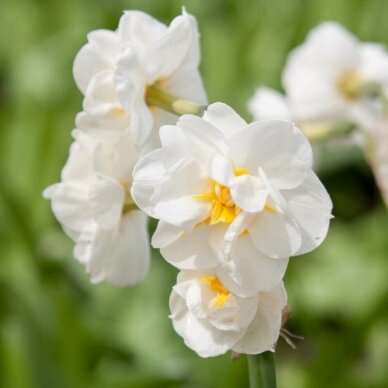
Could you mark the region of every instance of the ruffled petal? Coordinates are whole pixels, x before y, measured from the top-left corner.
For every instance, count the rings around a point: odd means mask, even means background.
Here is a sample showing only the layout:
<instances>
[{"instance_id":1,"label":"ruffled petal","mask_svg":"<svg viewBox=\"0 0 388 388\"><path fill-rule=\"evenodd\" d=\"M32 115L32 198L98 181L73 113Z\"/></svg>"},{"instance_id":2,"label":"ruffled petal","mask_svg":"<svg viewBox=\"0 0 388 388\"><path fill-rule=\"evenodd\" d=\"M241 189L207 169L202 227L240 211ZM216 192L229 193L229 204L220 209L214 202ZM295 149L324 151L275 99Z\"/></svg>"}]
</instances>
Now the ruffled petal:
<instances>
[{"instance_id":1,"label":"ruffled petal","mask_svg":"<svg viewBox=\"0 0 388 388\"><path fill-rule=\"evenodd\" d=\"M120 43L118 37L114 32L107 30L97 30L89 33L88 36L88 43L81 48L76 57L73 66L73 73L75 81L81 92L85 94L90 81L99 73L108 69L114 69L116 57L118 55L120 48Z\"/></svg>"},{"instance_id":2,"label":"ruffled petal","mask_svg":"<svg viewBox=\"0 0 388 388\"><path fill-rule=\"evenodd\" d=\"M254 245L264 254L272 258L286 258L296 254L300 248L302 243L300 228L290 216L274 211L265 209L257 215L255 221L250 224L248 228L247 228L252 238Z\"/></svg>"},{"instance_id":3,"label":"ruffled petal","mask_svg":"<svg viewBox=\"0 0 388 388\"><path fill-rule=\"evenodd\" d=\"M217 102L210 105L205 112L202 118L214 126L219 130L224 133L225 136L229 136L236 131L242 129L248 125L234 110L224 103Z\"/></svg>"},{"instance_id":4,"label":"ruffled petal","mask_svg":"<svg viewBox=\"0 0 388 388\"><path fill-rule=\"evenodd\" d=\"M297 222L301 231L302 243L296 254L303 254L311 251L320 245L326 236L331 218L332 202L326 190L315 174L316 173L310 171L302 185L292 190L285 190L283 194L288 204L292 216Z\"/></svg>"},{"instance_id":5,"label":"ruffled petal","mask_svg":"<svg viewBox=\"0 0 388 388\"><path fill-rule=\"evenodd\" d=\"M230 141L232 147L231 152L232 158L236 166L241 167L248 168L251 173L256 173L259 167L263 169L274 187L278 189L288 189L298 186L303 180L307 171L312 167L312 152L311 147L308 141L301 131L289 122L277 120L267 120L269 121L255 122L242 130L238 131L231 136Z\"/></svg>"},{"instance_id":6,"label":"ruffled petal","mask_svg":"<svg viewBox=\"0 0 388 388\"><path fill-rule=\"evenodd\" d=\"M247 330L243 338L233 345L232 350L239 353L252 354L258 354L269 350L273 350L279 336L281 325L282 315L282 311L286 304L287 299L285 290L282 284L269 293L260 293L259 298L259 302L256 316Z\"/></svg>"},{"instance_id":7,"label":"ruffled petal","mask_svg":"<svg viewBox=\"0 0 388 388\"><path fill-rule=\"evenodd\" d=\"M211 234L212 228L206 225L202 225L195 228L190 234L180 233L179 237L169 244L161 247L160 251L163 257L171 264L181 270L197 270L213 268L217 266L218 262L214 253L209 243L209 234ZM160 231L158 231L158 236L160 236ZM171 229L169 225L167 229ZM173 237L171 234L171 240Z\"/></svg>"},{"instance_id":8,"label":"ruffled petal","mask_svg":"<svg viewBox=\"0 0 388 388\"><path fill-rule=\"evenodd\" d=\"M224 285L233 293L241 297L251 297L261 291L269 291L275 287L282 279L288 264L288 258L280 259L273 259L259 252L253 243L250 235L243 235L235 241L231 251L230 260L225 262L217 268L217 275Z\"/></svg>"}]
</instances>

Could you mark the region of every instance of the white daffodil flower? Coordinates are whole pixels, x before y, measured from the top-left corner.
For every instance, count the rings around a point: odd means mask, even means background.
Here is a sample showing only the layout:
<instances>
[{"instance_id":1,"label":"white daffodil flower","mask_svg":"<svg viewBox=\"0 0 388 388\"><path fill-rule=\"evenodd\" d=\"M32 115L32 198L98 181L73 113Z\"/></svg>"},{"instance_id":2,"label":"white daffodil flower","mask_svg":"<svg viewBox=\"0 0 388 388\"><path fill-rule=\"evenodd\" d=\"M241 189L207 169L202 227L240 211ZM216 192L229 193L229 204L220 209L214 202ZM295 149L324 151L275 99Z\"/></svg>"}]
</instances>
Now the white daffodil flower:
<instances>
[{"instance_id":1,"label":"white daffodil flower","mask_svg":"<svg viewBox=\"0 0 388 388\"><path fill-rule=\"evenodd\" d=\"M379 119L368 128L361 140L361 145L364 151L366 158L370 165L374 174L376 182L380 190L383 200L388 207L388 117L384 117Z\"/></svg>"},{"instance_id":2,"label":"white daffodil flower","mask_svg":"<svg viewBox=\"0 0 388 388\"><path fill-rule=\"evenodd\" d=\"M263 86L257 88L254 94L250 100L249 100L247 105L249 113L250 113L255 121L258 121L271 119L275 119L291 121L296 121L292 114L288 101L286 96L277 91L273 89L268 87Z\"/></svg>"},{"instance_id":3,"label":"white daffodil flower","mask_svg":"<svg viewBox=\"0 0 388 388\"><path fill-rule=\"evenodd\" d=\"M139 207L151 216L160 220L153 245L160 248L167 259L179 268L196 269L208 250L208 258L220 249L207 249L215 245L214 241L223 241L222 250L228 260L233 256L233 249L251 250L250 256L263 255L278 259L308 252L317 247L326 236L331 215L332 203L326 191L311 168L312 158L311 147L304 135L292 124L286 121L272 120L248 124L226 104L216 103L209 106L202 118L190 115L183 115L175 126L165 126L160 129L161 149L155 150L141 159L135 168L132 190L132 196ZM247 235L250 247L239 248L233 246ZM209 237L209 243L202 242L204 237ZM195 252L201 243L201 254ZM221 239L213 237L221 232Z\"/></svg>"},{"instance_id":4,"label":"white daffodil flower","mask_svg":"<svg viewBox=\"0 0 388 388\"><path fill-rule=\"evenodd\" d=\"M129 192L133 167L138 158L138 152L130 135L125 133L112 137L112 133L108 132L103 140L103 134L101 130L99 140L82 131L74 130L75 141L71 146L69 158L62 172L61 182L48 187L44 192L44 196L52 201L52 210L68 235L75 242L74 255L77 260L84 265L93 283L105 281L118 286L132 285L141 281L148 271L150 256L146 215L135 207Z\"/></svg>"},{"instance_id":5,"label":"white daffodil flower","mask_svg":"<svg viewBox=\"0 0 388 388\"><path fill-rule=\"evenodd\" d=\"M177 283L173 288L170 298L170 314L175 331L183 338L186 345L202 357L210 357L219 355L231 350L239 353L252 354L258 354L269 350L273 351L281 329L282 312L287 303L287 296L282 283L267 292L262 292L250 297L243 297L236 293L230 291L220 280L215 273L202 271L183 271L179 273Z\"/></svg>"},{"instance_id":6,"label":"white daffodil flower","mask_svg":"<svg viewBox=\"0 0 388 388\"><path fill-rule=\"evenodd\" d=\"M127 11L122 15L117 31L97 30L88 34L88 42L79 52L74 62L73 71L75 80L79 88L91 105L103 101L101 108L99 103L94 108L100 111L116 105L117 99L120 103L118 109L113 108L113 113L120 117L127 113L133 122L132 128L138 128L137 139L141 144L148 140L152 129L168 123L175 123L177 117L159 108L172 103L173 95L201 104L206 104L206 96L198 69L200 58L197 26L194 17L183 11L182 15L176 17L168 27L150 16L140 11ZM97 91L99 95L98 100L89 98L89 94ZM111 84L110 88L103 87L108 79Z\"/></svg>"},{"instance_id":7,"label":"white daffodil flower","mask_svg":"<svg viewBox=\"0 0 388 388\"><path fill-rule=\"evenodd\" d=\"M293 50L289 57L283 73L283 85L294 116L301 120L333 120L354 121L354 116L363 104L369 104L381 91L382 86L388 84L388 58L383 46L376 44L362 44L353 35L340 25L334 22L324 22L309 33L305 43Z\"/></svg>"}]
</instances>

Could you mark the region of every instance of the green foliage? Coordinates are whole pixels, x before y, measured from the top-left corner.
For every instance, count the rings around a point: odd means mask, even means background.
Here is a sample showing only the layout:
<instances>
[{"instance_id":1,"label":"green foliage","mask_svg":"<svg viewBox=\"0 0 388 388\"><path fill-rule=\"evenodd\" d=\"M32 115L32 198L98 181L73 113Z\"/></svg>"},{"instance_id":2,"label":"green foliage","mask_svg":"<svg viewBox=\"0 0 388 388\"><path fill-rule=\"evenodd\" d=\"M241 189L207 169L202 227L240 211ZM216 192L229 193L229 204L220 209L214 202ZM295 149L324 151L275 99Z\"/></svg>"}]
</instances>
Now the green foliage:
<instances>
[{"instance_id":1,"label":"green foliage","mask_svg":"<svg viewBox=\"0 0 388 388\"><path fill-rule=\"evenodd\" d=\"M289 50L302 41L310 28L324 20L338 20L364 40L388 44L388 3L384 0L287 0L215 0L115 1L93 0L3 0L0 4L0 217L0 386L9 388L140 387L245 387L248 383L245 357L231 363L229 355L207 360L201 359L185 347L172 328L168 316L168 297L177 273L155 251L150 276L135 289L118 289L105 285L91 286L81 267L72 259L71 245L52 216L48 203L41 198L42 189L59 179L59 172L66 159L75 115L81 108L81 97L72 80L71 67L74 56L86 39L86 33L95 28L115 28L123 9L141 9L166 22L179 13L182 3L197 17L202 35L202 70L210 101L224 100L246 116L246 101L260 83L280 88L280 74ZM288 388L331 387L381 387L388 384L386 361L388 357L388 318L386 310L388 295L388 219L370 172L359 152L348 150L344 154L329 146L322 150L320 161L321 175L333 198L335 218L327 241L312 256L292 259L286 279L290 304L294 313L288 325L291 330L306 337L295 352L280 342L276 354L279 386Z\"/></svg>"}]
</instances>

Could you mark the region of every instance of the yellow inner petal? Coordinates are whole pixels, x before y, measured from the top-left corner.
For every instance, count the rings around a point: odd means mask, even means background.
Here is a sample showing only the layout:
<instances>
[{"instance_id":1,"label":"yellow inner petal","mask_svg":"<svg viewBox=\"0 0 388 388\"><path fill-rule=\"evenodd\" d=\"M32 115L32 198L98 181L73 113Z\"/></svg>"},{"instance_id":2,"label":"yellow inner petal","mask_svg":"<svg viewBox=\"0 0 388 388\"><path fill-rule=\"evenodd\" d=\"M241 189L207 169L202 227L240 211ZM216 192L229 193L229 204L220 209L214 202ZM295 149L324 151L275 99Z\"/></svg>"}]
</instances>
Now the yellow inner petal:
<instances>
[{"instance_id":1,"label":"yellow inner petal","mask_svg":"<svg viewBox=\"0 0 388 388\"><path fill-rule=\"evenodd\" d=\"M209 217L203 222L207 225L213 225L221 222L231 224L241 211L241 209L236 206L231 196L229 188L215 181L210 182L212 186L211 191L191 196L195 199L199 200L210 201L212 206ZM233 171L235 176L239 176L249 174L249 170L246 168L238 168ZM264 208L266 210L272 212L277 212L276 208L267 203ZM248 230L243 230L244 235L248 234Z\"/></svg>"},{"instance_id":2,"label":"yellow inner petal","mask_svg":"<svg viewBox=\"0 0 388 388\"><path fill-rule=\"evenodd\" d=\"M360 96L360 87L363 82L362 76L360 74L357 70L350 70L345 72L337 82L337 87L340 92L347 100L352 101L357 100Z\"/></svg>"},{"instance_id":3,"label":"yellow inner petal","mask_svg":"<svg viewBox=\"0 0 388 388\"><path fill-rule=\"evenodd\" d=\"M201 278L201 281L209 285L212 291L216 293L217 294L213 301L215 307L223 307L231 293L230 292L220 281L217 276L206 276Z\"/></svg>"}]
</instances>

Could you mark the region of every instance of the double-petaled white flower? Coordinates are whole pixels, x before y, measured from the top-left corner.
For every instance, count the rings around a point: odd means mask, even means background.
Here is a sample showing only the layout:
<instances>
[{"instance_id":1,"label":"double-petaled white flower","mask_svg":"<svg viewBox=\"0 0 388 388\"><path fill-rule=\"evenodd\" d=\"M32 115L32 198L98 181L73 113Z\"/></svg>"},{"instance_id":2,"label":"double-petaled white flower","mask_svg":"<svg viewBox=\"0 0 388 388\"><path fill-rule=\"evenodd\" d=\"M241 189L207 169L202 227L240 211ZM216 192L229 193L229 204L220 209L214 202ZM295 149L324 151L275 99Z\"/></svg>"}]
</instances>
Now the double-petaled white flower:
<instances>
[{"instance_id":1,"label":"double-petaled white flower","mask_svg":"<svg viewBox=\"0 0 388 388\"><path fill-rule=\"evenodd\" d=\"M200 58L197 27L195 19L184 11L182 15L176 17L168 27L143 12L137 11L128 11L122 16L117 31L97 30L88 34L88 42L79 52L74 63L73 72L77 85L84 94L90 110L109 116L111 120L120 120L127 114L132 122L132 130L137 129L136 140L141 143L147 140L153 127L157 128L161 125L176 122L175 116L156 107L171 102L167 100L172 94L201 104L207 102L198 68ZM78 120L84 120L86 115L81 115ZM89 98L91 93L98 98Z\"/></svg>"},{"instance_id":2,"label":"double-petaled white flower","mask_svg":"<svg viewBox=\"0 0 388 388\"><path fill-rule=\"evenodd\" d=\"M100 131L98 140L81 130L74 130L75 141L71 146L69 158L62 172L62 181L47 188L44 192L44 196L52 201L53 212L71 239L75 242L74 255L85 267L94 283L104 280L115 285L123 286L136 283L142 280L148 271L150 257L146 215L135 207L129 191L131 185L133 168L138 159L138 151L130 134L126 132L113 136L111 132Z\"/></svg>"},{"instance_id":3,"label":"double-petaled white flower","mask_svg":"<svg viewBox=\"0 0 388 388\"><path fill-rule=\"evenodd\" d=\"M234 267L245 266L245 271L260 272L260 267L242 264L246 260L272 258L281 259L311 251L321 243L327 233L332 205L329 196L311 168L311 148L306 138L295 126L286 121L272 120L248 124L227 105L220 103L211 104L202 118L190 115L183 115L175 126L163 126L160 131L161 147L142 158L135 168L132 195L137 205L151 216L160 220L152 242L169 262L182 269L212 268L216 265L214 257L227 266Z\"/></svg>"},{"instance_id":4,"label":"double-petaled white flower","mask_svg":"<svg viewBox=\"0 0 388 388\"><path fill-rule=\"evenodd\" d=\"M282 312L286 304L286 294L282 284L278 285L270 291L260 293L247 297L231 291L222 283L215 273L207 271L181 271L178 276L178 282L173 288L170 298L170 305L171 317L174 328L179 335L183 337L185 344L203 357L209 357L219 355L231 350L239 353L256 354L269 350L273 350L278 338L281 327Z\"/></svg>"},{"instance_id":5,"label":"double-petaled white flower","mask_svg":"<svg viewBox=\"0 0 388 388\"><path fill-rule=\"evenodd\" d=\"M303 120L340 120L352 122L359 117L359 112L365 109L364 105L373 104L375 95L380 93L382 87L388 83L388 57L383 46L375 44L360 43L356 38L339 24L332 22L326 22L313 29L309 34L305 42L291 53L283 72L283 84L294 117Z\"/></svg>"}]
</instances>

